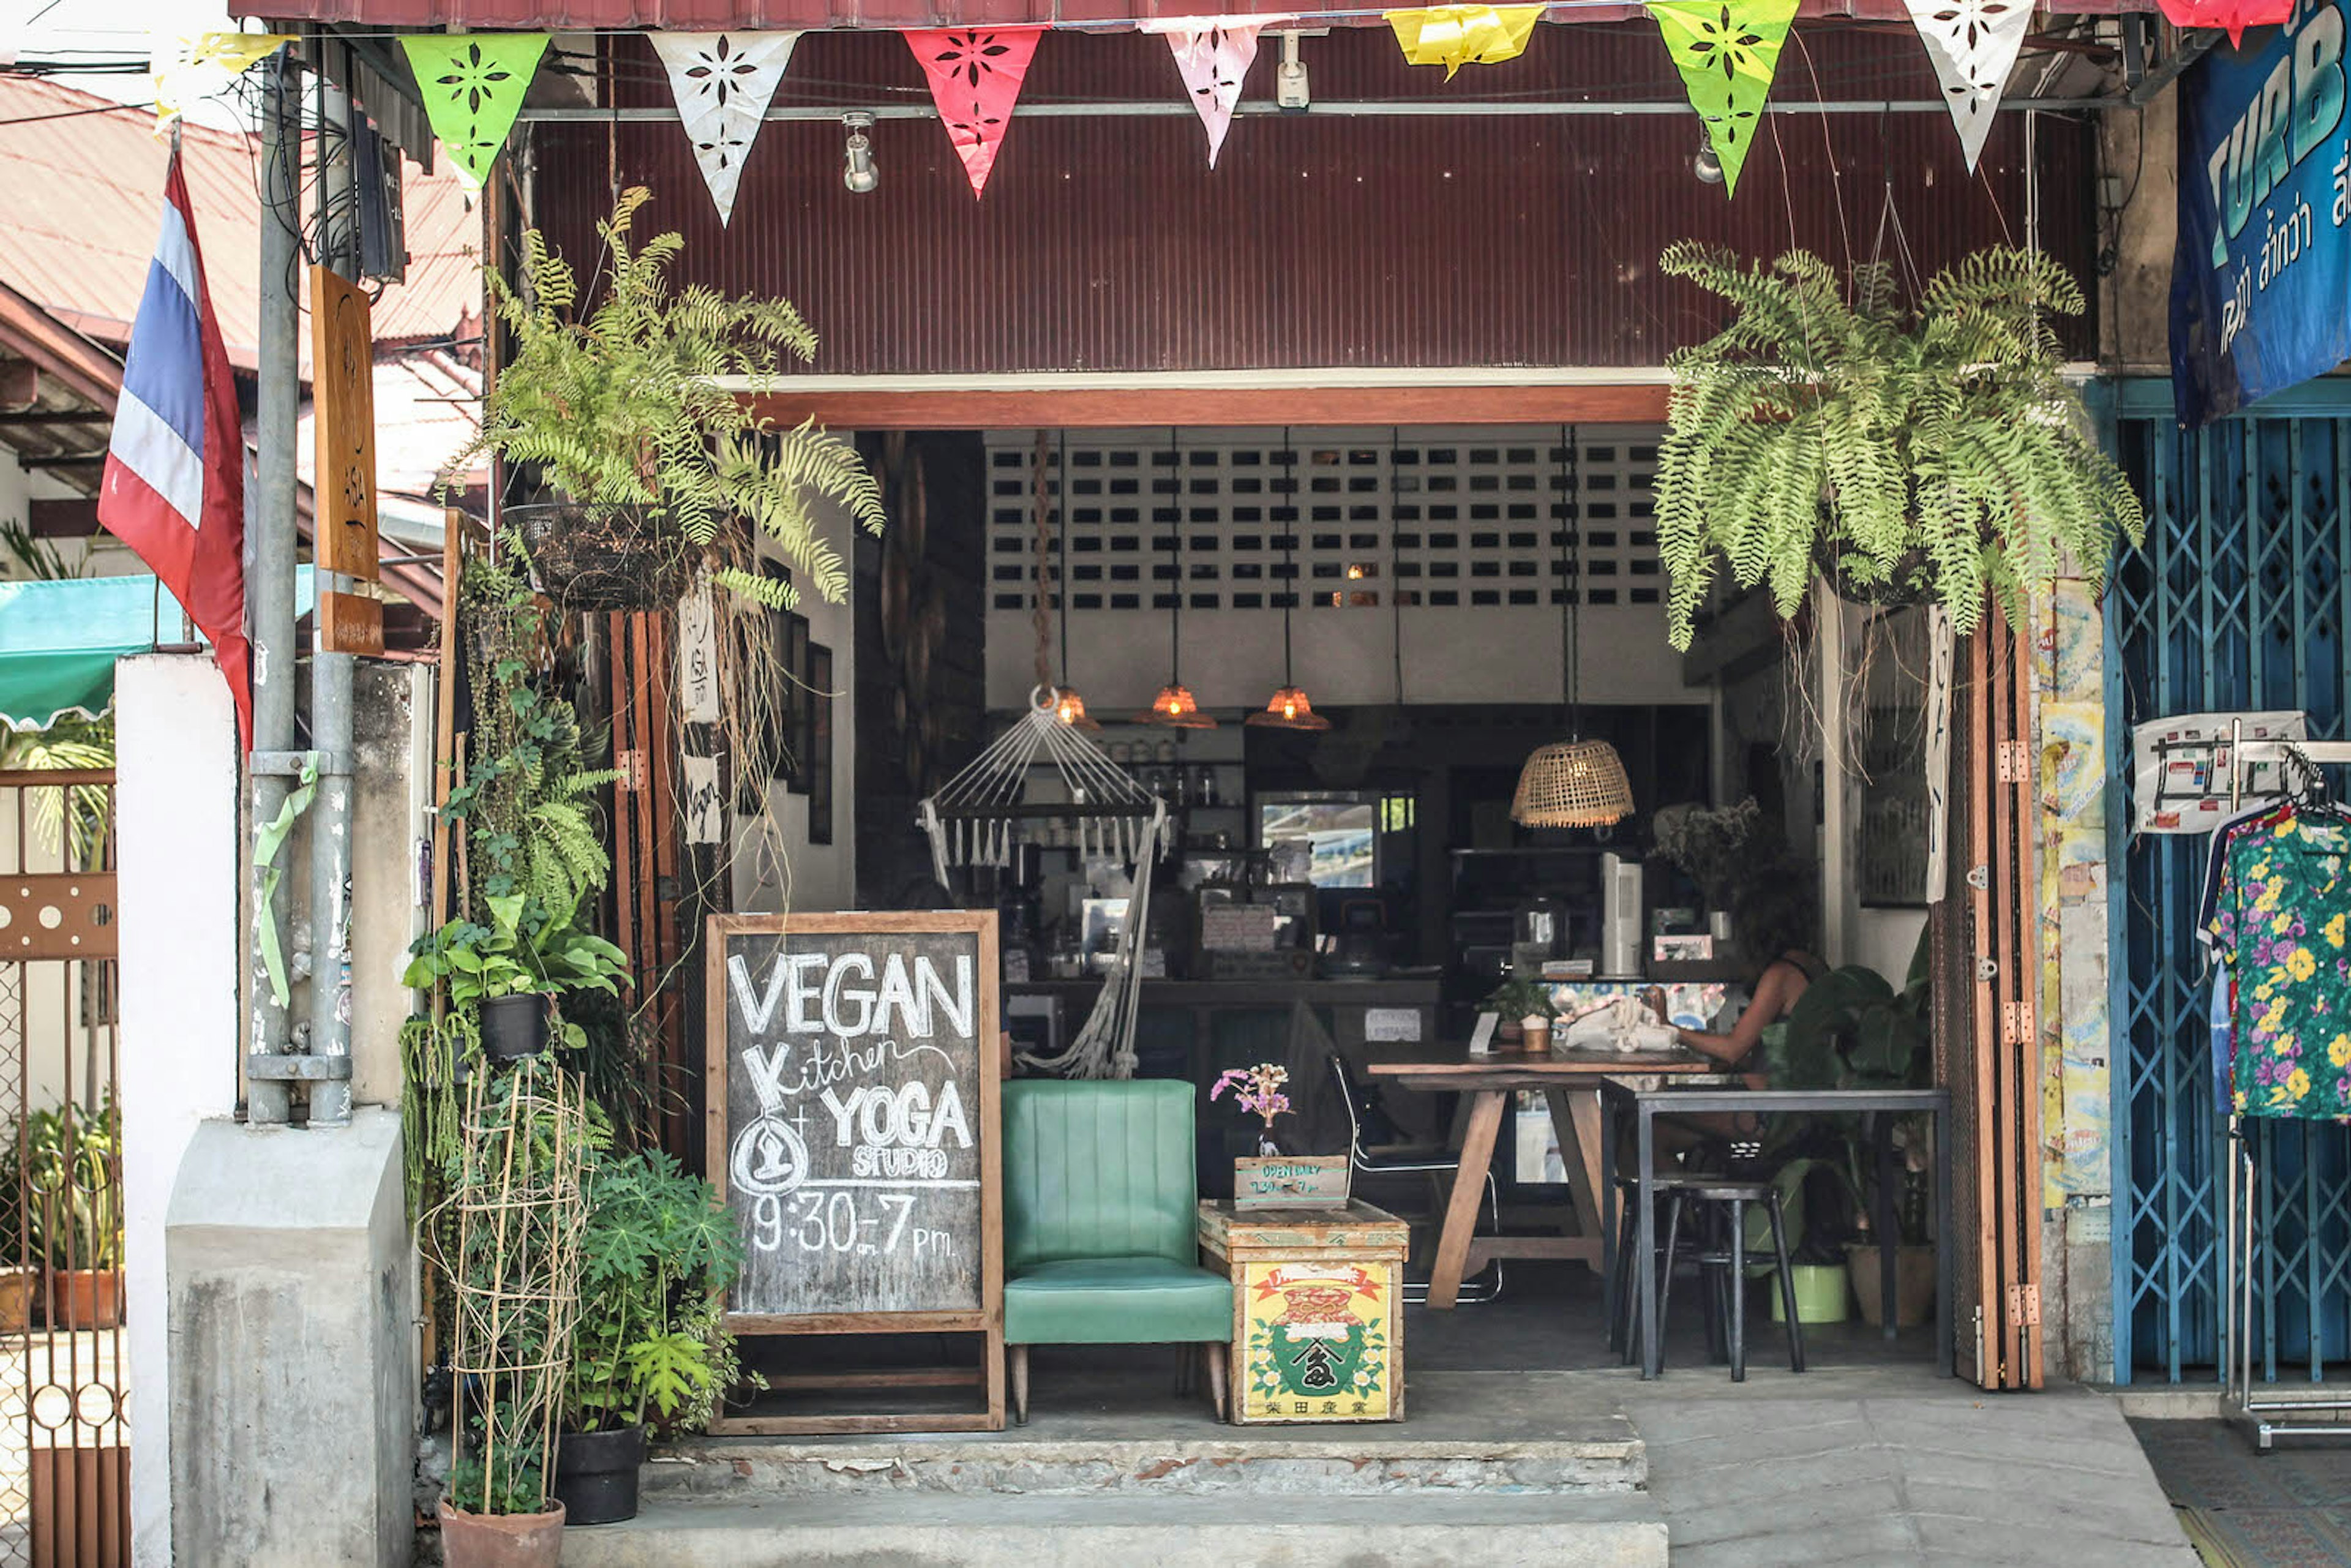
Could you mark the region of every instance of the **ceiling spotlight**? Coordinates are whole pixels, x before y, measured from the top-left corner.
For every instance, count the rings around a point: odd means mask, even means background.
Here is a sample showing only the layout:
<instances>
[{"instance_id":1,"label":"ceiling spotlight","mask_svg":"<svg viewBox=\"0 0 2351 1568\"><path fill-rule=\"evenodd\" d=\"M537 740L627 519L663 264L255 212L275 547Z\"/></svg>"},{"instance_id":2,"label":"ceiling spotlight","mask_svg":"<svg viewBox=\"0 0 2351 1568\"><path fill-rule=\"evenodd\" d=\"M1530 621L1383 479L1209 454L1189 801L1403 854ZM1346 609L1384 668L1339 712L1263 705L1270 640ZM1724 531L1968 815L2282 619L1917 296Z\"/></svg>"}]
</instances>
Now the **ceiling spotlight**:
<instances>
[{"instance_id":1,"label":"ceiling spotlight","mask_svg":"<svg viewBox=\"0 0 2351 1568\"><path fill-rule=\"evenodd\" d=\"M1311 99L1307 68L1301 57L1300 32L1285 31L1280 34L1280 56L1277 68L1276 104L1283 113L1301 113L1311 110Z\"/></svg>"},{"instance_id":2,"label":"ceiling spotlight","mask_svg":"<svg viewBox=\"0 0 2351 1568\"><path fill-rule=\"evenodd\" d=\"M1700 146L1692 160L1693 172L1699 182L1708 185L1721 184L1724 180L1724 172L1719 156L1709 138L1702 131Z\"/></svg>"},{"instance_id":3,"label":"ceiling spotlight","mask_svg":"<svg viewBox=\"0 0 2351 1568\"><path fill-rule=\"evenodd\" d=\"M842 116L842 124L846 132L842 182L847 190L854 193L870 193L878 187L879 177L869 135L874 122L873 115L864 112L850 112Z\"/></svg>"}]
</instances>

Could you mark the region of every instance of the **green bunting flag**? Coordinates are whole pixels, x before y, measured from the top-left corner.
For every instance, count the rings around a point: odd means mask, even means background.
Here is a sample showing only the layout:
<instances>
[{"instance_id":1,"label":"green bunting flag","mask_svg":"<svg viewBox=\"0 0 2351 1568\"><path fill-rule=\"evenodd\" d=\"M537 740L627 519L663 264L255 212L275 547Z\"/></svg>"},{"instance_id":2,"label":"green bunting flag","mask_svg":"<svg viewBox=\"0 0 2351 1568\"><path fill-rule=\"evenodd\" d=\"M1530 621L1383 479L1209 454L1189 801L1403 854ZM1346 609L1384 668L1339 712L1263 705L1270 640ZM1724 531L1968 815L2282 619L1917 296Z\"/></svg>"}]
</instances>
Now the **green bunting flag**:
<instances>
[{"instance_id":1,"label":"green bunting flag","mask_svg":"<svg viewBox=\"0 0 2351 1568\"><path fill-rule=\"evenodd\" d=\"M1799 0L1649 0L1647 5L1684 79L1691 104L1703 120L1722 170L1726 194L1732 194L1760 122L1780 54L1798 8Z\"/></svg>"},{"instance_id":2,"label":"green bunting flag","mask_svg":"<svg viewBox=\"0 0 2351 1568\"><path fill-rule=\"evenodd\" d=\"M547 34L407 34L402 38L434 135L462 171L479 188L503 146L550 37Z\"/></svg>"}]
</instances>

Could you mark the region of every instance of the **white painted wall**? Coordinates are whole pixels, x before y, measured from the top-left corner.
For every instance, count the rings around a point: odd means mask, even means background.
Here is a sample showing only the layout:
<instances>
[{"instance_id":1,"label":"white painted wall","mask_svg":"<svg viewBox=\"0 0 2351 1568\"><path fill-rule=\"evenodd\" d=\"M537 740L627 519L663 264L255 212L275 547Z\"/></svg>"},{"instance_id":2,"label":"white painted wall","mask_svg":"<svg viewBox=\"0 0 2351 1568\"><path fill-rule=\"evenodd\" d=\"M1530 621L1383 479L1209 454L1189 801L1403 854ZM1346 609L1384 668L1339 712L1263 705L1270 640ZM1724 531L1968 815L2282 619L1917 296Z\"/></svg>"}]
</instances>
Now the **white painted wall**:
<instances>
[{"instance_id":1,"label":"white painted wall","mask_svg":"<svg viewBox=\"0 0 2351 1568\"><path fill-rule=\"evenodd\" d=\"M0 452L0 523L29 528L29 501L36 499L69 499L81 494L49 476L23 469L10 453ZM142 575L148 570L136 555L110 535L101 533L89 538L49 541L68 563L88 562L88 576ZM0 580L27 575L14 559L0 551ZM173 640L177 633L167 622L165 641Z\"/></svg>"},{"instance_id":2,"label":"white painted wall","mask_svg":"<svg viewBox=\"0 0 2351 1568\"><path fill-rule=\"evenodd\" d=\"M853 860L856 801L853 732L853 695L855 688L853 598L831 604L804 588L798 611L810 621L810 643L831 649L832 662L831 725L832 802L831 843L812 845L809 839L809 796L791 792L778 780L767 787L765 819L736 816L733 874L736 908L744 912L834 911L851 908L854 899ZM848 556L853 524L835 508L820 507L817 514L818 528Z\"/></svg>"},{"instance_id":3,"label":"white painted wall","mask_svg":"<svg viewBox=\"0 0 2351 1568\"><path fill-rule=\"evenodd\" d=\"M165 1212L182 1155L203 1119L234 1113L239 1042L239 791L235 724L227 689L208 654L131 656L118 664L120 876L118 900L121 982L120 1071L133 1561L142 1568L161 1568L171 1560L168 1296L164 1264Z\"/></svg>"}]
</instances>

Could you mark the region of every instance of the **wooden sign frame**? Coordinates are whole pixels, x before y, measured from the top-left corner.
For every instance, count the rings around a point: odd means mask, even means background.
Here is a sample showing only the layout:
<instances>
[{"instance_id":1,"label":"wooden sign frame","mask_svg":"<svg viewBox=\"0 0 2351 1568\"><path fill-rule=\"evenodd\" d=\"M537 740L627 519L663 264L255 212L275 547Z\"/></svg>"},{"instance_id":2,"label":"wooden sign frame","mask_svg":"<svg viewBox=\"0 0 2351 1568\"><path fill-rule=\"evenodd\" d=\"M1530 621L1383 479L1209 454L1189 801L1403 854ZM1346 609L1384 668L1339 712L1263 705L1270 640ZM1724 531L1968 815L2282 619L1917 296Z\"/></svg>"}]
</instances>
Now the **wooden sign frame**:
<instances>
[{"instance_id":1,"label":"wooden sign frame","mask_svg":"<svg viewBox=\"0 0 2351 1568\"><path fill-rule=\"evenodd\" d=\"M980 1094L977 1124L980 1173L980 1303L971 1311L796 1314L725 1312L725 1326L739 1337L967 1333L984 1336L982 1366L851 1371L769 1376L769 1388L789 1392L977 1385L984 1395L984 1409L931 1414L862 1414L721 1416L709 1425L713 1435L788 1436L908 1432L1001 1431L1005 1426L1004 1280L1001 1156L998 925L993 912L949 911L709 915L705 945L705 1176L726 1202L729 1174L727 943L734 936L968 935L976 937L977 973L974 1028Z\"/></svg>"},{"instance_id":2,"label":"wooden sign frame","mask_svg":"<svg viewBox=\"0 0 2351 1568\"><path fill-rule=\"evenodd\" d=\"M384 651L373 407L371 314L368 295L323 265L311 267L309 279L313 329L312 376L314 402L314 555L323 574L317 596L317 628L320 650L379 657Z\"/></svg>"}]
</instances>

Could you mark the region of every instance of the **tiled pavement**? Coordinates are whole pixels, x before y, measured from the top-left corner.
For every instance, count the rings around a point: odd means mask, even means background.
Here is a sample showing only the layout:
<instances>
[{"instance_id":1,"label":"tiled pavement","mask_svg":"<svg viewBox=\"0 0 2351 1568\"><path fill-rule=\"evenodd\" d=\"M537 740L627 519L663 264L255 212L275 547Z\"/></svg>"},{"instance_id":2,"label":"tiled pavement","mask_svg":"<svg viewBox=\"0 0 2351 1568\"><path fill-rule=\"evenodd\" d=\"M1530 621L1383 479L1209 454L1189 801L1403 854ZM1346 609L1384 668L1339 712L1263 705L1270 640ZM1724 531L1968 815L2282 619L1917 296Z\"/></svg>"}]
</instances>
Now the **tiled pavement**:
<instances>
[{"instance_id":1,"label":"tiled pavement","mask_svg":"<svg viewBox=\"0 0 2351 1568\"><path fill-rule=\"evenodd\" d=\"M1957 1390L1882 1396L1693 1399L1628 1395L1624 1405L1647 1445L1650 1490L1667 1516L1674 1568L1773 1568L1773 1564L1944 1563L2059 1564L2065 1568L2194 1568L2198 1561L2129 1427L2110 1399L2074 1390L1994 1396Z\"/></svg>"}]
</instances>

